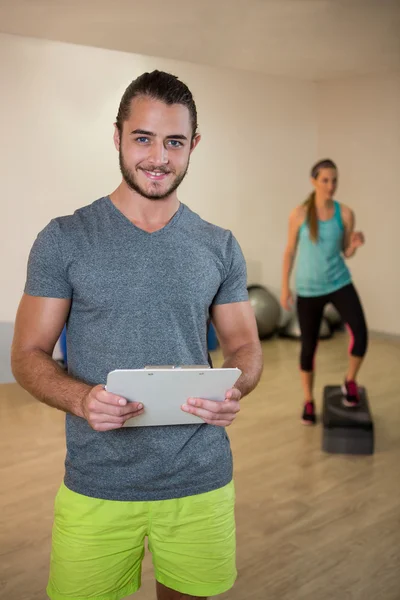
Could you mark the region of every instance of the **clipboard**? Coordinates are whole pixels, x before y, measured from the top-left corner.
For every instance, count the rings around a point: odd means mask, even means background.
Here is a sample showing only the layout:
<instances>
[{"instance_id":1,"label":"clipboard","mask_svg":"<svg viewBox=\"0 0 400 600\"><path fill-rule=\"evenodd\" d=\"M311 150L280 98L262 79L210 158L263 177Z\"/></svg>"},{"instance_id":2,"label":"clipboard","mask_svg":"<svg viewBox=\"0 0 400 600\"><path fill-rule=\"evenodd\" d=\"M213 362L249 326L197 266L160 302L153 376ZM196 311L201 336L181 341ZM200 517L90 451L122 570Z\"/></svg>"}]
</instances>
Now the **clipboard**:
<instances>
[{"instance_id":1,"label":"clipboard","mask_svg":"<svg viewBox=\"0 0 400 600\"><path fill-rule=\"evenodd\" d=\"M129 401L141 402L145 408L141 416L131 418L125 422L124 427L162 426L170 425L201 424L205 422L199 417L183 411L181 407L189 397L195 397L218 401L223 401L227 390L231 388L241 375L241 370L237 368L221 368L195 367L147 367L143 369L124 370L120 369L111 371L107 377L106 391L119 395Z\"/></svg>"}]
</instances>

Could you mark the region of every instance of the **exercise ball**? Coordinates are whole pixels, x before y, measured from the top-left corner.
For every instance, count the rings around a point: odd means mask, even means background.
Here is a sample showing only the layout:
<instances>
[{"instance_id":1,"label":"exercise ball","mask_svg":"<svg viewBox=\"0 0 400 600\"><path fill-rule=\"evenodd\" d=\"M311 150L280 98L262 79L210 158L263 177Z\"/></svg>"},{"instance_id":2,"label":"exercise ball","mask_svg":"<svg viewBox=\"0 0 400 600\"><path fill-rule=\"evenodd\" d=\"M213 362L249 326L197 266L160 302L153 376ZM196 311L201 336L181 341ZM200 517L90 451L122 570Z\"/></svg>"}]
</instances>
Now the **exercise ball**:
<instances>
[{"instance_id":1,"label":"exercise ball","mask_svg":"<svg viewBox=\"0 0 400 600\"><path fill-rule=\"evenodd\" d=\"M208 328L207 341L208 349L209 351L213 351L217 349L219 344L216 332L212 322L210 322Z\"/></svg>"},{"instance_id":2,"label":"exercise ball","mask_svg":"<svg viewBox=\"0 0 400 600\"><path fill-rule=\"evenodd\" d=\"M296 339L300 339L301 335L299 323L297 315L295 315L291 321L285 327L280 330L280 336L284 337ZM327 320L324 316L321 321L320 329L319 334L319 339L327 339L332 337L332 330Z\"/></svg>"},{"instance_id":3,"label":"exercise ball","mask_svg":"<svg viewBox=\"0 0 400 600\"><path fill-rule=\"evenodd\" d=\"M333 304L329 303L325 306L323 314L324 316L330 324L331 328L339 328L342 324L342 320L340 315L336 308L335 308Z\"/></svg>"},{"instance_id":4,"label":"exercise ball","mask_svg":"<svg viewBox=\"0 0 400 600\"><path fill-rule=\"evenodd\" d=\"M260 339L268 337L275 333L278 327L280 316L280 305L276 298L265 287L258 285L252 285L248 287L249 300L254 312L256 320L259 337Z\"/></svg>"}]
</instances>

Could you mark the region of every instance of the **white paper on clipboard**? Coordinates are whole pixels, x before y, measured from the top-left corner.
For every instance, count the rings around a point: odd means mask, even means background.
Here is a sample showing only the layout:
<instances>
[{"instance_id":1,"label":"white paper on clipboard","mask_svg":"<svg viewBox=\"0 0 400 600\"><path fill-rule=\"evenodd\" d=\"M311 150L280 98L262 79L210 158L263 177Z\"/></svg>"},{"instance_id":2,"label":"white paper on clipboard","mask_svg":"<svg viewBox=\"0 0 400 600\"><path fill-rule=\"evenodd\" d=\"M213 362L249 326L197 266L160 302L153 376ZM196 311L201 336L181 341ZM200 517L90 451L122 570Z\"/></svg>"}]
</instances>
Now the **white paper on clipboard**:
<instances>
[{"instance_id":1,"label":"white paper on clipboard","mask_svg":"<svg viewBox=\"0 0 400 600\"><path fill-rule=\"evenodd\" d=\"M108 374L106 387L107 391L121 396L129 401L141 402L144 406L143 414L128 420L123 427L153 426L204 423L202 419L189 413L184 412L180 407L191 397L201 398L218 401L224 401L226 391L232 387L241 375L240 369L236 368L150 368L134 370L114 370Z\"/></svg>"}]
</instances>

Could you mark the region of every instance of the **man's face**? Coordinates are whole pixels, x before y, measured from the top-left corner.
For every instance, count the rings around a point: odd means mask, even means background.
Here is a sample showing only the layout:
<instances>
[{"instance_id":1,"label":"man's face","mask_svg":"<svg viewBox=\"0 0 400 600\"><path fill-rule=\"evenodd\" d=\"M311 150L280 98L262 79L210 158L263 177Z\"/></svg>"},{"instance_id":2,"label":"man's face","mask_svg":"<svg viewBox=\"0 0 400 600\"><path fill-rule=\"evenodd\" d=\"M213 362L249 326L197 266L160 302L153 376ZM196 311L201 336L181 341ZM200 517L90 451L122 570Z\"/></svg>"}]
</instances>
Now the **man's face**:
<instances>
[{"instance_id":1,"label":"man's face","mask_svg":"<svg viewBox=\"0 0 400 600\"><path fill-rule=\"evenodd\" d=\"M123 129L121 140L117 129L115 130L114 139L116 147L119 152L119 159L122 176L129 187L142 196L151 200L161 200L170 196L177 188L184 178L188 170L190 154L200 140L200 136L196 136L192 142L192 127L188 108L180 104L168 105L160 101L143 96L132 99L130 116L128 120L123 123Z\"/></svg>"}]
</instances>

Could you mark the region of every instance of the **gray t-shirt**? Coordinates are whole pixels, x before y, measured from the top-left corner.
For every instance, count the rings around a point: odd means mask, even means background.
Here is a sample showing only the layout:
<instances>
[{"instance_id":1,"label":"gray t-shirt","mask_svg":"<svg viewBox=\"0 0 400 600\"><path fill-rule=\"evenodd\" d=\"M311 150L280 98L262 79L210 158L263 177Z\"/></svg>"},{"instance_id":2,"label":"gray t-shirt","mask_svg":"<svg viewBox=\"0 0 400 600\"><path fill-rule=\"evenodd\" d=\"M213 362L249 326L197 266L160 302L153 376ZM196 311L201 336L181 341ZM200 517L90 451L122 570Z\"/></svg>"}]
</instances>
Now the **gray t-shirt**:
<instances>
[{"instance_id":1,"label":"gray t-shirt","mask_svg":"<svg viewBox=\"0 0 400 600\"><path fill-rule=\"evenodd\" d=\"M205 221L183 204L164 228L150 234L132 224L106 196L67 216L54 219L40 232L31 249L25 291L28 295L73 299L67 325L68 370L70 374L89 384L105 384L108 372L115 369L136 369L151 365L208 364L207 333L211 305L247 301L246 265L239 245L232 233ZM158 500L198 494L216 489L228 483L232 477L232 459L229 439L224 428L205 424L126 428L105 432L95 432L83 418L66 414L66 435L67 447L65 483L71 490L92 497L114 500Z\"/></svg>"}]
</instances>

